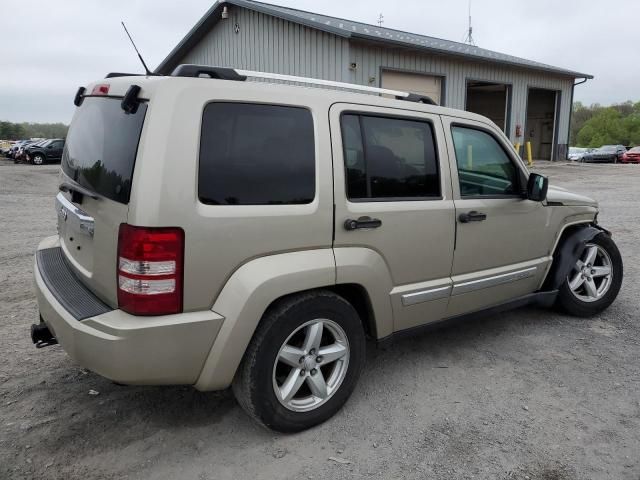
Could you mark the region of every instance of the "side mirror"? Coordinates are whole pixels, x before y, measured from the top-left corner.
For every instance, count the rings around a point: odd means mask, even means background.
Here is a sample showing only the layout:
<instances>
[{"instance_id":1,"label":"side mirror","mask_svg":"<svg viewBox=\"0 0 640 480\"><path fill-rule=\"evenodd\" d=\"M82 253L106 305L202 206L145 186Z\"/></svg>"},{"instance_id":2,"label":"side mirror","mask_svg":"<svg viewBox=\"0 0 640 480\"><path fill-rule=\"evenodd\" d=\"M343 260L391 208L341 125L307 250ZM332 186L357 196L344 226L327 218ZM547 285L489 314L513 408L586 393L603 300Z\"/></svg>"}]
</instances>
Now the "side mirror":
<instances>
[{"instance_id":1,"label":"side mirror","mask_svg":"<svg viewBox=\"0 0 640 480\"><path fill-rule=\"evenodd\" d=\"M527 185L527 198L531 200L541 202L545 200L546 198L549 183L548 178L541 175L535 173L531 173L528 180Z\"/></svg>"}]
</instances>

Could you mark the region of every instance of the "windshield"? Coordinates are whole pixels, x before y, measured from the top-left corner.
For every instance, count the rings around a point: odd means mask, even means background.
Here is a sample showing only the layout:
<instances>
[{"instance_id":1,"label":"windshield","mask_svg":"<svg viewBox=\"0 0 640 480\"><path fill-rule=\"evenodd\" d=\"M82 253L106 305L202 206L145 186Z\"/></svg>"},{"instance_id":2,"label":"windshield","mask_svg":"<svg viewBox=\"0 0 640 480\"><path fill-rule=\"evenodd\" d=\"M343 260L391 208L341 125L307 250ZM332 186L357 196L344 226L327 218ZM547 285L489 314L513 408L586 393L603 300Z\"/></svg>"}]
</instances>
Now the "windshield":
<instances>
[{"instance_id":1,"label":"windshield","mask_svg":"<svg viewBox=\"0 0 640 480\"><path fill-rule=\"evenodd\" d=\"M121 99L101 97L89 97L84 99L74 118L67 137L62 162L62 168L65 173L79 184L103 196L121 203L128 203L135 160L142 127L147 107L146 103L141 103L134 114L126 114L121 107Z\"/></svg>"},{"instance_id":2,"label":"windshield","mask_svg":"<svg viewBox=\"0 0 640 480\"><path fill-rule=\"evenodd\" d=\"M584 153L587 150L584 148L574 147L570 147L569 149L569 153L572 154Z\"/></svg>"},{"instance_id":3,"label":"windshield","mask_svg":"<svg viewBox=\"0 0 640 480\"><path fill-rule=\"evenodd\" d=\"M616 151L616 147L611 145L608 145L600 147L599 151L604 152L614 152Z\"/></svg>"},{"instance_id":4,"label":"windshield","mask_svg":"<svg viewBox=\"0 0 640 480\"><path fill-rule=\"evenodd\" d=\"M630 149L628 153L640 153L640 146L636 146L638 147L634 147Z\"/></svg>"}]
</instances>

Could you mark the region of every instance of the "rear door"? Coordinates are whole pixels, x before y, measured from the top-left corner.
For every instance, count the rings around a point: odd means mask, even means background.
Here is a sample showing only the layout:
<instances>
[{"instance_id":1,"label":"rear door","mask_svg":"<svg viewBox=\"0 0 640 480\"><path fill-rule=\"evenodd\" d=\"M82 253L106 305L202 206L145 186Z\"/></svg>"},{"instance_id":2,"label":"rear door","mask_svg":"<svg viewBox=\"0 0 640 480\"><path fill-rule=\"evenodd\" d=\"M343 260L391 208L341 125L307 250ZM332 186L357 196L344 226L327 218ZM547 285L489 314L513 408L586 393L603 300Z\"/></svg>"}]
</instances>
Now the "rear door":
<instances>
[{"instance_id":1,"label":"rear door","mask_svg":"<svg viewBox=\"0 0 640 480\"><path fill-rule=\"evenodd\" d=\"M389 293L394 315L394 330L401 330L440 319L444 316L451 287L450 271L452 262L454 235L454 208L443 133L439 116L418 112L349 104L334 104L330 111L331 133L334 164L335 214L335 248L359 247L372 250L382 257L388 269L393 287Z\"/></svg>"},{"instance_id":2,"label":"rear door","mask_svg":"<svg viewBox=\"0 0 640 480\"><path fill-rule=\"evenodd\" d=\"M61 191L56 198L56 207L61 246L67 259L83 282L100 298L113 307L117 307L116 266L119 224L127 222L128 208L131 184L137 151L147 107L146 103L141 103L135 113L126 114L121 107L121 98L111 97L86 97L77 110L68 133L62 160Z\"/></svg>"},{"instance_id":3,"label":"rear door","mask_svg":"<svg viewBox=\"0 0 640 480\"><path fill-rule=\"evenodd\" d=\"M552 211L541 203L526 199L524 195L528 173L498 130L484 123L442 116L450 153L457 231L452 271L453 288L447 316L453 316L485 308L535 291L542 279L550 260L550 239L556 235L550 229L550 216Z\"/></svg>"}]
</instances>

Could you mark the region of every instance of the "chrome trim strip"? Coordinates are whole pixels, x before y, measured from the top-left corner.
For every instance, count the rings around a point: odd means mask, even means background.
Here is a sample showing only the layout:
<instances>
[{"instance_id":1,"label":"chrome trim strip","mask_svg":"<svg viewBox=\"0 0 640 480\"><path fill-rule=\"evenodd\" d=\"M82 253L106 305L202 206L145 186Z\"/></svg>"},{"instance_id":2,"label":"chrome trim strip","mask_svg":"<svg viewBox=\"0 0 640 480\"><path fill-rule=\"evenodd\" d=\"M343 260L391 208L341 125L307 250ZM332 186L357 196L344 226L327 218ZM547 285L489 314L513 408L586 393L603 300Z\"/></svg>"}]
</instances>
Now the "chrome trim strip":
<instances>
[{"instance_id":1,"label":"chrome trim strip","mask_svg":"<svg viewBox=\"0 0 640 480\"><path fill-rule=\"evenodd\" d=\"M451 290L451 285L431 289L414 292L402 295L401 297L403 306L408 306L420 303L449 297Z\"/></svg>"},{"instance_id":2,"label":"chrome trim strip","mask_svg":"<svg viewBox=\"0 0 640 480\"><path fill-rule=\"evenodd\" d=\"M56 195L56 211L60 221L72 223L76 230L88 236L93 236L95 224L94 218L90 216L71 202L61 192Z\"/></svg>"},{"instance_id":3,"label":"chrome trim strip","mask_svg":"<svg viewBox=\"0 0 640 480\"><path fill-rule=\"evenodd\" d=\"M452 296L458 295L511 282L520 280L534 276L537 270L538 266L534 266L528 268L493 276L456 284L453 285Z\"/></svg>"}]
</instances>

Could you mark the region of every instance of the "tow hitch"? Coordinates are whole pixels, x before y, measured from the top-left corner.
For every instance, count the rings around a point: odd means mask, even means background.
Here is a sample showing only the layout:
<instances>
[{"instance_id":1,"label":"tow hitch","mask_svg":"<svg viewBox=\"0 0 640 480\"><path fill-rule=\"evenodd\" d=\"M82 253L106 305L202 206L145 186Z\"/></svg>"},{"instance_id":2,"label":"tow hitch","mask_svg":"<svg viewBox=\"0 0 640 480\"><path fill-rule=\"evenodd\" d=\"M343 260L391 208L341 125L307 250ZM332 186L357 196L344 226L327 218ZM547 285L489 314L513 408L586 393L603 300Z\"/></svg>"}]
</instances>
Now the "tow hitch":
<instances>
[{"instance_id":1,"label":"tow hitch","mask_svg":"<svg viewBox=\"0 0 640 480\"><path fill-rule=\"evenodd\" d=\"M36 346L36 348L42 348L47 346L54 345L58 343L56 339L51 332L45 323L38 324L31 324L31 338L33 342Z\"/></svg>"}]
</instances>

